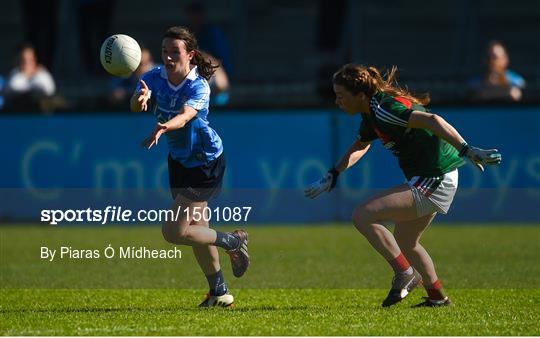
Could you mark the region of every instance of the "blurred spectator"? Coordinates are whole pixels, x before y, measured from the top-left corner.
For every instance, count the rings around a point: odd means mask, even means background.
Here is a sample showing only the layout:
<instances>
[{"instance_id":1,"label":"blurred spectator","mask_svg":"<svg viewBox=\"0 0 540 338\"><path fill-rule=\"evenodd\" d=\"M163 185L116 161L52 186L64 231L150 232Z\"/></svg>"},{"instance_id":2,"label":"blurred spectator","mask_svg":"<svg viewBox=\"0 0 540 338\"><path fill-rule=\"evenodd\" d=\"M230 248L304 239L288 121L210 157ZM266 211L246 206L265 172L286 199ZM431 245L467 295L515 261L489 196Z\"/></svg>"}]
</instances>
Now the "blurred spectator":
<instances>
[{"instance_id":1,"label":"blurred spectator","mask_svg":"<svg viewBox=\"0 0 540 338\"><path fill-rule=\"evenodd\" d=\"M25 39L35 47L38 59L49 70L53 68L54 54L56 46L57 27L59 12L59 0L23 0L21 3L24 23Z\"/></svg>"},{"instance_id":2,"label":"blurred spectator","mask_svg":"<svg viewBox=\"0 0 540 338\"><path fill-rule=\"evenodd\" d=\"M485 71L483 76L472 79L470 83L471 91L471 99L475 101L487 102L491 101L506 102L516 102L521 100L522 96L522 91L525 87L525 80L518 74L508 69L509 57L506 49L503 44L497 41L493 41L488 44L485 62Z\"/></svg>"},{"instance_id":3,"label":"blurred spectator","mask_svg":"<svg viewBox=\"0 0 540 338\"><path fill-rule=\"evenodd\" d=\"M204 51L211 55L220 61L223 67L228 74L231 74L232 68L230 56L230 50L229 45L222 30L217 26L208 22L206 8L201 2L192 2L185 7L186 23L186 27L196 36L200 50Z\"/></svg>"},{"instance_id":4,"label":"blurred spectator","mask_svg":"<svg viewBox=\"0 0 540 338\"><path fill-rule=\"evenodd\" d=\"M109 99L110 108L126 110L129 108L129 101L142 75L154 68L154 62L150 50L142 45L141 47L141 62L136 70L132 74L130 77L126 78L114 77L111 82L111 89Z\"/></svg>"},{"instance_id":5,"label":"blurred spectator","mask_svg":"<svg viewBox=\"0 0 540 338\"><path fill-rule=\"evenodd\" d=\"M46 99L52 97L55 92L55 83L52 76L46 68L38 63L36 52L33 46L29 44L24 44L18 49L17 62L17 66L11 72L7 81L5 90L6 102L6 110L13 111L42 111L47 110L44 106Z\"/></svg>"},{"instance_id":6,"label":"blurred spectator","mask_svg":"<svg viewBox=\"0 0 540 338\"><path fill-rule=\"evenodd\" d=\"M112 16L116 1L112 0L78 0L78 7L79 41L81 47L82 57L85 68L89 73L93 74L100 69L99 54L102 43L110 34L110 25Z\"/></svg>"}]
</instances>

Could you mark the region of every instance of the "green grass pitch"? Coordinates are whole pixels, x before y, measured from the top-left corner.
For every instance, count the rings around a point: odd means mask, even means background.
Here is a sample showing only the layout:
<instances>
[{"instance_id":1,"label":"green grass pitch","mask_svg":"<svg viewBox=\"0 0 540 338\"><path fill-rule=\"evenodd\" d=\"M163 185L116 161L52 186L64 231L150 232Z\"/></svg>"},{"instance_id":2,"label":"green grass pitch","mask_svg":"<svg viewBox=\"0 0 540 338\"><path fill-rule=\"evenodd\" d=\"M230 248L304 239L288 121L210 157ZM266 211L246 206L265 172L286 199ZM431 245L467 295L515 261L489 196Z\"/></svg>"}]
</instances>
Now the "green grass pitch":
<instances>
[{"instance_id":1,"label":"green grass pitch","mask_svg":"<svg viewBox=\"0 0 540 338\"><path fill-rule=\"evenodd\" d=\"M0 335L334 335L540 335L540 266L537 262L540 251L540 227L523 225L470 225L446 226L435 224L424 235L423 244L431 253L444 284L455 305L451 308L415 309L410 307L420 301L425 291L418 288L403 302L389 309L380 308L380 303L385 296L392 276L391 270L360 235L351 226L319 225L299 227L249 227L252 265L245 276L240 279L233 278L227 258L222 256L222 263L227 281L236 299L235 309L200 309L196 307L206 293L206 283L189 248L182 248L182 258L177 260L67 259L50 262L39 258L41 246L101 249L107 246L143 246L160 249L171 247L162 241L159 227L60 227L0 226Z\"/></svg>"}]
</instances>

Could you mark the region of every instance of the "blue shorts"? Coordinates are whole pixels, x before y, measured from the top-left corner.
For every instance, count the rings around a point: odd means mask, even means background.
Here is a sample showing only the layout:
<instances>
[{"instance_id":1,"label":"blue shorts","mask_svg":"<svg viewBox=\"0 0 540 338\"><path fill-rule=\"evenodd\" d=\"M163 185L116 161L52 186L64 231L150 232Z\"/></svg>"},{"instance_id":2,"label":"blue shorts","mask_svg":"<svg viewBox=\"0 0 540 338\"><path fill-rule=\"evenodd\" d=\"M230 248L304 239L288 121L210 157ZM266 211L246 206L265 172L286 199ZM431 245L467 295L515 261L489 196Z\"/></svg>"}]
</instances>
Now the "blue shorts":
<instances>
[{"instance_id":1,"label":"blue shorts","mask_svg":"<svg viewBox=\"0 0 540 338\"><path fill-rule=\"evenodd\" d=\"M169 154L168 159L169 183L173 200L178 194L192 201L201 202L207 201L219 195L222 185L223 178L225 170L225 158L223 153L215 160L201 166L188 168L176 161Z\"/></svg>"}]
</instances>

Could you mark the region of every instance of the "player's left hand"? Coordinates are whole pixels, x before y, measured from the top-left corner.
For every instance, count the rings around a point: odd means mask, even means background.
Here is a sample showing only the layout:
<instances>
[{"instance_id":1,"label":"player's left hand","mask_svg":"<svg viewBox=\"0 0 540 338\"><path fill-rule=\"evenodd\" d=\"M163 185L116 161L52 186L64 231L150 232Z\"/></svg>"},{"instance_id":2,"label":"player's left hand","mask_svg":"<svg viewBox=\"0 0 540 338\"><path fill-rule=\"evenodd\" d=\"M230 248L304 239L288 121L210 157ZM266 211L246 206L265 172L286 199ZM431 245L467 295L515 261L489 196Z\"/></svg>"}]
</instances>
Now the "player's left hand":
<instances>
[{"instance_id":1,"label":"player's left hand","mask_svg":"<svg viewBox=\"0 0 540 338\"><path fill-rule=\"evenodd\" d=\"M305 196L312 199L320 195L321 193L330 191L334 188L337 182L337 177L339 176L339 172L334 168L333 168L327 172L327 173L324 177L308 186L304 191Z\"/></svg>"},{"instance_id":2,"label":"player's left hand","mask_svg":"<svg viewBox=\"0 0 540 338\"><path fill-rule=\"evenodd\" d=\"M484 171L484 165L496 165L501 163L502 159L501 155L497 149L492 149L486 150L471 146L465 144L461 152L461 156L466 156L476 167L482 171Z\"/></svg>"},{"instance_id":3,"label":"player's left hand","mask_svg":"<svg viewBox=\"0 0 540 338\"><path fill-rule=\"evenodd\" d=\"M155 130L153 131L151 135L144 140L141 145L146 148L149 149L153 146L158 144L158 141L161 135L167 131L167 127L166 125L161 123L157 123Z\"/></svg>"}]
</instances>

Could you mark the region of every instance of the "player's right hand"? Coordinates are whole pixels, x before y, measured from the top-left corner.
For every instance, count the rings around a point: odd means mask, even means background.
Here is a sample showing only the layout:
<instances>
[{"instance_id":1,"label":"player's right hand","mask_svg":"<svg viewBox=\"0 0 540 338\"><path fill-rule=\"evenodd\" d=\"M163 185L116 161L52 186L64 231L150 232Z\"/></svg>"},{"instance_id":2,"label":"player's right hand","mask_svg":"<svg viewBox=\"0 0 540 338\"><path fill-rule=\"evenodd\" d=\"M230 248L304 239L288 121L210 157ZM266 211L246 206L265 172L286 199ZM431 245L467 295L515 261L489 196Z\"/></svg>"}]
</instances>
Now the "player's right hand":
<instances>
[{"instance_id":1,"label":"player's right hand","mask_svg":"<svg viewBox=\"0 0 540 338\"><path fill-rule=\"evenodd\" d=\"M334 168L333 168L327 172L327 173L324 177L308 186L304 191L305 197L313 199L318 196L322 193L331 191L335 186L337 182L337 177L339 176L339 172Z\"/></svg>"},{"instance_id":2,"label":"player's right hand","mask_svg":"<svg viewBox=\"0 0 540 338\"><path fill-rule=\"evenodd\" d=\"M141 79L140 82L141 87L139 91L137 93L137 101L140 106L142 111L147 111L148 107L147 103L150 97L150 92L148 87L145 82Z\"/></svg>"}]
</instances>

